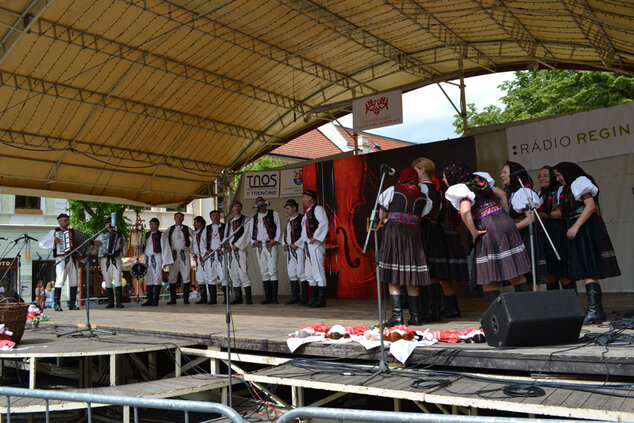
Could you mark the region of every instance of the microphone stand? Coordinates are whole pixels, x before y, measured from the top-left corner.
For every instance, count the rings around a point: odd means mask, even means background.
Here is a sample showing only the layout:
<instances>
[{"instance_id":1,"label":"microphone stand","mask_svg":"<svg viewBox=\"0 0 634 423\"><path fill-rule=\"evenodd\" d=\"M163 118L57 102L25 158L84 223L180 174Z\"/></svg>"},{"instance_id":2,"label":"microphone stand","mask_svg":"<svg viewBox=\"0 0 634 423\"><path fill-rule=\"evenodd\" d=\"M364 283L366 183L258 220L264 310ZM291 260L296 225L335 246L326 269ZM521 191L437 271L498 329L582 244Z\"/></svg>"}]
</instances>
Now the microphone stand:
<instances>
[{"instance_id":1,"label":"microphone stand","mask_svg":"<svg viewBox=\"0 0 634 423\"><path fill-rule=\"evenodd\" d=\"M558 260L561 260L560 256L551 239L546 228L538 214L537 209L529 192L522 182L519 176L517 176L518 181L527 199L529 211L529 228L531 252L532 280L533 278L533 291L537 291L537 270L535 264L535 250L534 239L533 214L536 216Z\"/></svg>"},{"instance_id":2,"label":"microphone stand","mask_svg":"<svg viewBox=\"0 0 634 423\"><path fill-rule=\"evenodd\" d=\"M386 358L384 342L384 328L382 318L382 294L380 277L379 272L379 251L377 230L378 222L378 212L377 208L380 194L382 193L382 188L384 181L386 170L382 168L380 183L372 212L371 213L368 232L366 238L363 250L363 254L366 253L371 233L374 232L376 278L378 305L378 311L380 335L380 358L378 367L378 370L361 382L362 385L368 382L380 374L385 373L389 373L390 370Z\"/></svg>"},{"instance_id":3,"label":"microphone stand","mask_svg":"<svg viewBox=\"0 0 634 423\"><path fill-rule=\"evenodd\" d=\"M259 211L259 207L251 215L246 217L243 222L231 235L227 237L221 242L219 247L212 251L207 257L211 256L219 251L223 250L223 265L227 282L225 295L226 305L226 319L227 341L227 353L228 357L227 361L228 371L228 397L229 407L232 407L232 378L231 355L231 290L229 286L228 262L229 258L227 255L233 253L231 242L235 238L235 234L237 233L249 223ZM230 222L225 223L230 225Z\"/></svg>"},{"instance_id":4,"label":"microphone stand","mask_svg":"<svg viewBox=\"0 0 634 423\"><path fill-rule=\"evenodd\" d=\"M86 255L86 308L85 306L86 314L86 323L84 328L78 329L56 335L57 337L66 336L82 337L87 338L96 337L98 333L113 335L116 335L116 332L92 328L90 321L90 248ZM56 262L56 266L67 257L77 251L88 242L91 241L104 232L110 227L107 225L94 235L88 238L81 244L63 256L63 258Z\"/></svg>"}]
</instances>

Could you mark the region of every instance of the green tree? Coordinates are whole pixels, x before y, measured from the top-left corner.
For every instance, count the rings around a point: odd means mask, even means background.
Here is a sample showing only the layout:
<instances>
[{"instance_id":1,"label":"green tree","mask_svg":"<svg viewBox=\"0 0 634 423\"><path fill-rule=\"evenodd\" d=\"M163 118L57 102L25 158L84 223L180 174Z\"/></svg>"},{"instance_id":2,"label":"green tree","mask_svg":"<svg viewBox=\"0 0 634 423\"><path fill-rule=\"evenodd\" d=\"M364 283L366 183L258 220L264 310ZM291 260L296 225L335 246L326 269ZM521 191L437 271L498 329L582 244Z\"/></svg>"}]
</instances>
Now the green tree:
<instances>
[{"instance_id":1,"label":"green tree","mask_svg":"<svg viewBox=\"0 0 634 423\"><path fill-rule=\"evenodd\" d=\"M122 214L128 208L139 214L144 208L118 204L87 201L81 201L69 200L69 205L68 209L70 216L70 222L71 226L80 230L90 236L95 234L105 227L106 220L112 213L116 213L117 228L122 235L127 238L131 229L132 222Z\"/></svg>"},{"instance_id":2,"label":"green tree","mask_svg":"<svg viewBox=\"0 0 634 423\"><path fill-rule=\"evenodd\" d=\"M477 112L473 104L469 104L467 114L469 127L473 127L491 124L551 116L598 108L611 106L634 100L634 77L614 73L581 71L558 70L552 71L540 70L531 72L525 71L515 72L515 79L503 83L498 87L507 93L501 99L504 105L503 111L495 106L488 106L481 112ZM462 120L457 117L453 124L458 134L462 134Z\"/></svg>"}]
</instances>

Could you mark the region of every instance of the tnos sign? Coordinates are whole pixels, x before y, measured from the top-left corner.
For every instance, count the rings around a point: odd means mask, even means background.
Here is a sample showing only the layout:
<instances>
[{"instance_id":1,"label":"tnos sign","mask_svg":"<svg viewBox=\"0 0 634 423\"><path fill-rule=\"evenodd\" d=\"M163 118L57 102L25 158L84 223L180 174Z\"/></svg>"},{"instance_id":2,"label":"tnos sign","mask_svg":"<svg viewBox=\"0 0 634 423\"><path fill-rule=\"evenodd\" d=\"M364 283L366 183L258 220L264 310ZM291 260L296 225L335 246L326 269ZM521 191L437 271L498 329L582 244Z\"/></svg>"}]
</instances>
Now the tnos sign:
<instances>
[{"instance_id":1,"label":"tnos sign","mask_svg":"<svg viewBox=\"0 0 634 423\"><path fill-rule=\"evenodd\" d=\"M280 173L276 169L275 171L269 171L251 172L243 174L244 198L247 199L254 199L260 196L264 197L265 199L274 198L278 198L280 193Z\"/></svg>"}]
</instances>

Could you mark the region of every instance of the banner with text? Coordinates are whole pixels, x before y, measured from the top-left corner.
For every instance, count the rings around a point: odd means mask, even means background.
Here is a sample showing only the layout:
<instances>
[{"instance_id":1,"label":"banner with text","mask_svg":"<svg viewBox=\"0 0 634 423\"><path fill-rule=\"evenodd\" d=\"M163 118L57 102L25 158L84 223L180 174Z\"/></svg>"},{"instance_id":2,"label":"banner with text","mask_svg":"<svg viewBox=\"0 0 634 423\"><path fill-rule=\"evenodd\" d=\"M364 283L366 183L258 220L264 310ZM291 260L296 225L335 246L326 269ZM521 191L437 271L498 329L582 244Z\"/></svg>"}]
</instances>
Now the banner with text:
<instances>
[{"instance_id":1,"label":"banner with text","mask_svg":"<svg viewBox=\"0 0 634 423\"><path fill-rule=\"evenodd\" d=\"M583 112L541 121L510 127L506 129L508 154L509 160L515 161L530 169L538 169L545 165L553 165L563 161L579 162L627 154L634 152L634 101L616 106Z\"/></svg>"},{"instance_id":2,"label":"banner with text","mask_svg":"<svg viewBox=\"0 0 634 423\"><path fill-rule=\"evenodd\" d=\"M244 199L254 199L260 196L264 197L265 199L272 198L278 198L280 195L280 170L266 170L268 171L249 172L242 175L242 185L244 188Z\"/></svg>"},{"instance_id":3,"label":"banner with text","mask_svg":"<svg viewBox=\"0 0 634 423\"><path fill-rule=\"evenodd\" d=\"M360 131L386 126L403 123L402 98L402 92L398 90L378 94L354 100L352 104L353 114L353 130Z\"/></svg>"},{"instance_id":4,"label":"banner with text","mask_svg":"<svg viewBox=\"0 0 634 423\"><path fill-rule=\"evenodd\" d=\"M280 192L280 197L294 197L301 196L303 191L302 168L295 169L280 170L281 187Z\"/></svg>"}]
</instances>

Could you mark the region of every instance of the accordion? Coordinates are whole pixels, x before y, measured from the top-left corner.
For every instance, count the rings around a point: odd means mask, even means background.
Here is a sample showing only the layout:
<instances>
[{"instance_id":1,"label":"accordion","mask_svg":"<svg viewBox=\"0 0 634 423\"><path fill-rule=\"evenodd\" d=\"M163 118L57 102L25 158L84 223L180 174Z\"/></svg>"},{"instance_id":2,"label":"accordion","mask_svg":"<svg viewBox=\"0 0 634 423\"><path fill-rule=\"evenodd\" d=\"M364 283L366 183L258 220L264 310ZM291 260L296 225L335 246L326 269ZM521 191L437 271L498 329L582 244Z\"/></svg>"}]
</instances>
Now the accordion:
<instances>
[{"instance_id":1,"label":"accordion","mask_svg":"<svg viewBox=\"0 0 634 423\"><path fill-rule=\"evenodd\" d=\"M69 229L65 230L60 230L55 232L55 236L59 239L59 243L56 246L56 255L61 256L65 255L71 251L75 249L75 238L73 229Z\"/></svg>"},{"instance_id":2,"label":"accordion","mask_svg":"<svg viewBox=\"0 0 634 423\"><path fill-rule=\"evenodd\" d=\"M102 244L99 246L98 256L101 257L117 255L117 246L119 239L118 233L109 233L107 232L102 235L100 240Z\"/></svg>"}]
</instances>

